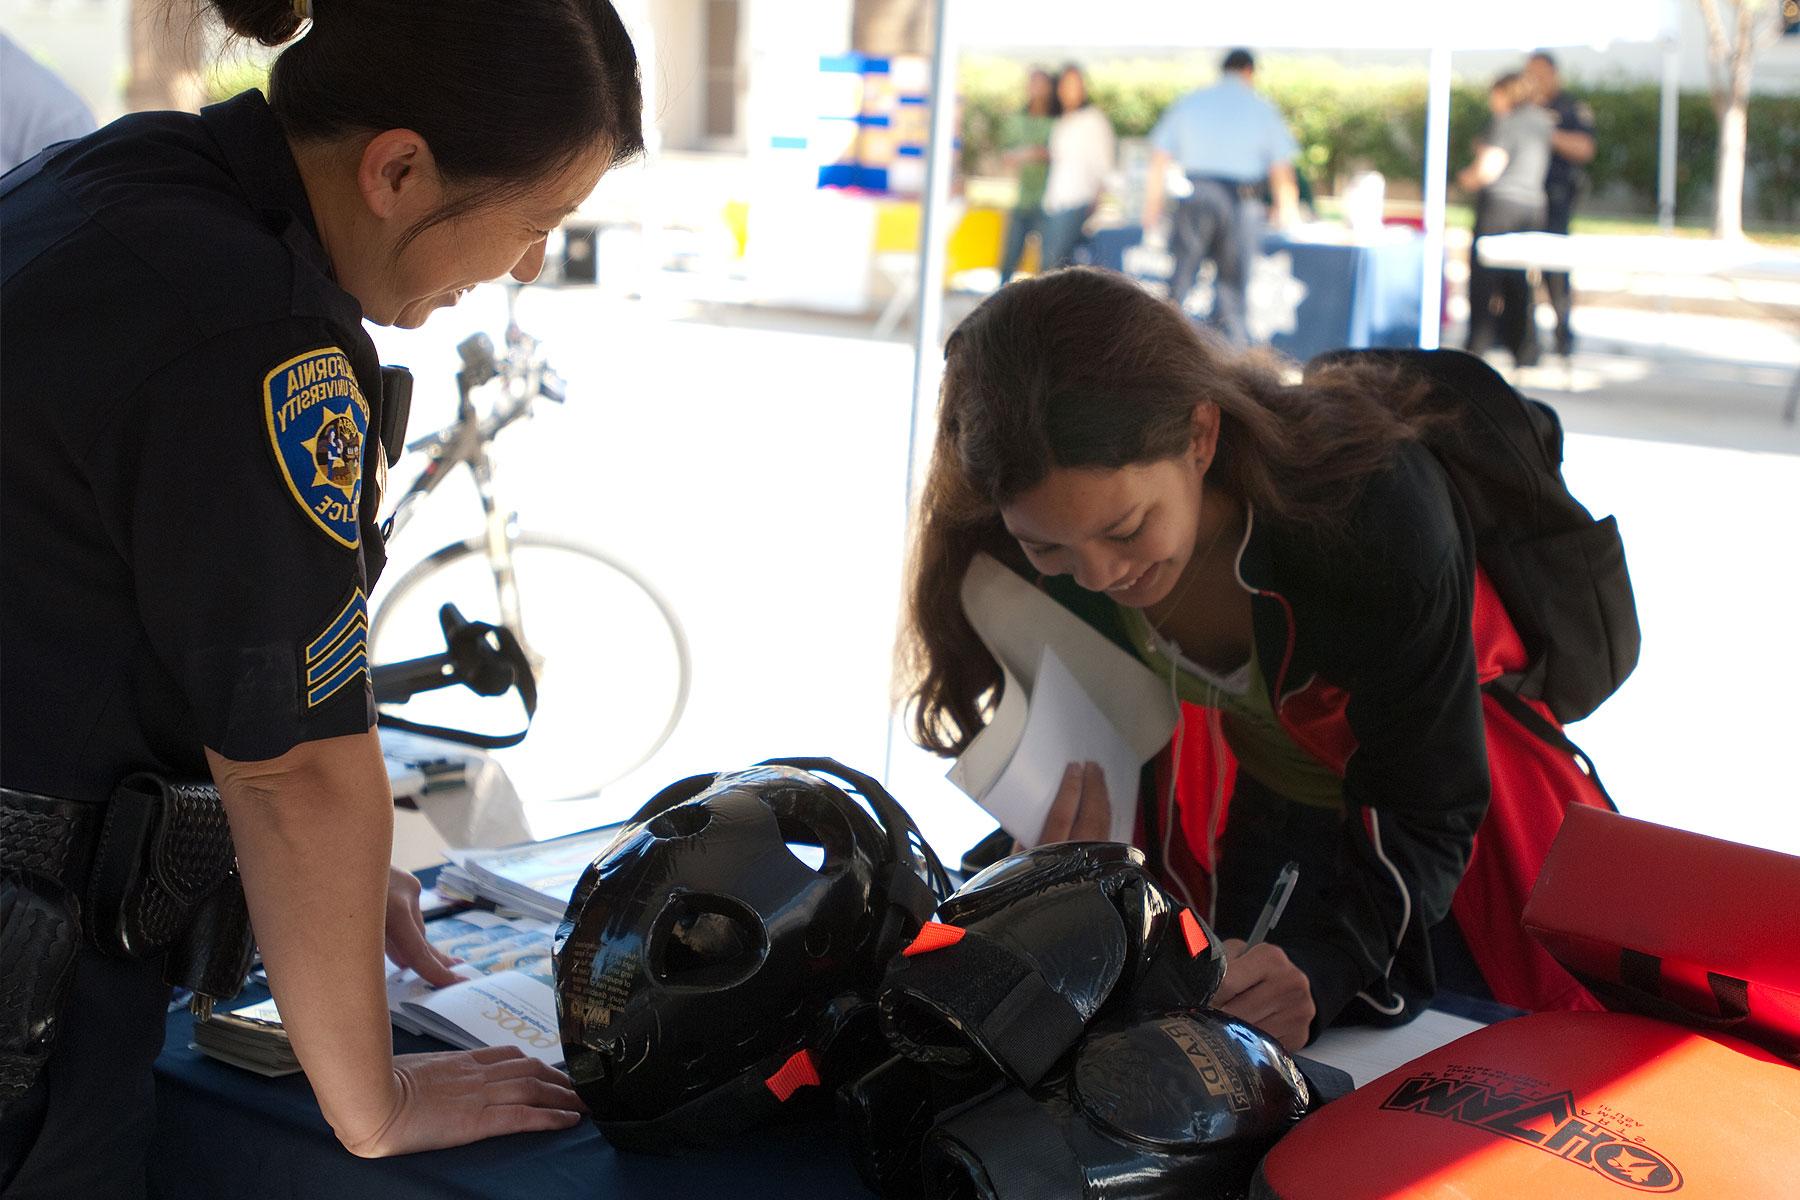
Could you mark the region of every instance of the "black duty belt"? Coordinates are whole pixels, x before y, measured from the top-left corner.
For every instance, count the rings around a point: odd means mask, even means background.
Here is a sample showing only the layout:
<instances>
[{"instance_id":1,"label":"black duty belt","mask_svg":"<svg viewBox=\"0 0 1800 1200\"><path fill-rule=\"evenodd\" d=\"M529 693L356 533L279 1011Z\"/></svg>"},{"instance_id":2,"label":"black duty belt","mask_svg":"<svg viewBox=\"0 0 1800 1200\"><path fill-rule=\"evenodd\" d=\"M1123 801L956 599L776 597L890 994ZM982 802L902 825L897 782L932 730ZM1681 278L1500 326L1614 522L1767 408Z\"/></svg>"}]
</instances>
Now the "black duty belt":
<instances>
[{"instance_id":1,"label":"black duty belt","mask_svg":"<svg viewBox=\"0 0 1800 1200\"><path fill-rule=\"evenodd\" d=\"M1252 200L1260 198L1262 182L1240 180L1228 177L1203 174L1192 174L1188 176L1191 183L1198 185L1204 183L1214 184L1222 187L1238 200Z\"/></svg>"},{"instance_id":2,"label":"black duty belt","mask_svg":"<svg viewBox=\"0 0 1800 1200\"><path fill-rule=\"evenodd\" d=\"M0 979L0 1110L30 1087L50 1054L81 942L113 957L144 960L161 956L164 981L194 991L196 1014L209 1014L213 1000L234 997L247 973L254 948L229 829L218 793L210 783L171 783L148 773L128 777L106 803L83 803L0 787Z\"/></svg>"}]
</instances>

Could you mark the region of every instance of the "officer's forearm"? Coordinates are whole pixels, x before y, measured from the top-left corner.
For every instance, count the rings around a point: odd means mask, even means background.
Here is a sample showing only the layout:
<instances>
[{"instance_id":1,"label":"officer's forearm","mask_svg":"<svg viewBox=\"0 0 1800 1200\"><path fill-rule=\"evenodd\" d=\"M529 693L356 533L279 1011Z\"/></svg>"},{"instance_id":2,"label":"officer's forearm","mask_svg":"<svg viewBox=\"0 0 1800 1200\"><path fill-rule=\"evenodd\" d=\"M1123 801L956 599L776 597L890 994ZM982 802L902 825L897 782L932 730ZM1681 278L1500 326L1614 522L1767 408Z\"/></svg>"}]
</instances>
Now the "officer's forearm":
<instances>
[{"instance_id":1,"label":"officer's forearm","mask_svg":"<svg viewBox=\"0 0 1800 1200\"><path fill-rule=\"evenodd\" d=\"M346 1143L373 1134L397 1107L399 1096L392 1066L392 1042L382 969L385 891L392 839L391 798L377 734L371 732L303 744L267 762L236 763L207 752L232 827L252 923L285 1027L327 1119Z\"/></svg>"},{"instance_id":2,"label":"officer's forearm","mask_svg":"<svg viewBox=\"0 0 1800 1200\"><path fill-rule=\"evenodd\" d=\"M1552 148L1555 153L1569 162L1579 165L1584 165L1592 161L1597 151L1597 144L1593 135L1575 130L1559 130L1552 133Z\"/></svg>"},{"instance_id":3,"label":"officer's forearm","mask_svg":"<svg viewBox=\"0 0 1800 1200\"><path fill-rule=\"evenodd\" d=\"M1296 172L1292 164L1278 163L1270 167L1269 178L1271 194L1278 222L1286 225L1298 216L1298 184Z\"/></svg>"}]
</instances>

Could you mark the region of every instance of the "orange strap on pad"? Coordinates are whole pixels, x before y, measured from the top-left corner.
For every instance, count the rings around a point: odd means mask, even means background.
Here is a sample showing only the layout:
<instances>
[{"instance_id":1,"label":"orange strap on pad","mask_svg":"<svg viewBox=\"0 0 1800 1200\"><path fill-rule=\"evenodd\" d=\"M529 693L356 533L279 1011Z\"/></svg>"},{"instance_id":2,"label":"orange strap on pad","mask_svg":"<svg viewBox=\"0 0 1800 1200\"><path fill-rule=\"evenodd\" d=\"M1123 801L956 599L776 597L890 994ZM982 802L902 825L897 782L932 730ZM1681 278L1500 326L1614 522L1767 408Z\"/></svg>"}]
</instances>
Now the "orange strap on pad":
<instances>
[{"instance_id":1,"label":"orange strap on pad","mask_svg":"<svg viewBox=\"0 0 1800 1200\"><path fill-rule=\"evenodd\" d=\"M919 933L911 943L902 950L903 956L908 957L941 949L959 942L965 934L965 930L960 927L937 921L928 921L921 928Z\"/></svg>"},{"instance_id":2,"label":"orange strap on pad","mask_svg":"<svg viewBox=\"0 0 1800 1200\"><path fill-rule=\"evenodd\" d=\"M821 1081L817 1068L809 1051L802 1049L790 1057L776 1073L765 1080L765 1084L780 1102L784 1103L800 1088L806 1086L819 1086Z\"/></svg>"}]
</instances>

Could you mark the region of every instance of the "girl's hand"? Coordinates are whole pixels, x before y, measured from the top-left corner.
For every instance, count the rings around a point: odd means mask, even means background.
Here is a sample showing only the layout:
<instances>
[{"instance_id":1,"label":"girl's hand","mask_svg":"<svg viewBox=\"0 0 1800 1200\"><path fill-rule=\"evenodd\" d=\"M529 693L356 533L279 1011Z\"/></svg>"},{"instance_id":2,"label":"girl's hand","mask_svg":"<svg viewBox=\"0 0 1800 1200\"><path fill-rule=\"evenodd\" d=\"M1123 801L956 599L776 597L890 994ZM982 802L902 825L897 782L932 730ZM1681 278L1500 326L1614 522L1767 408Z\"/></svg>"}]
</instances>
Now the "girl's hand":
<instances>
[{"instance_id":1,"label":"girl's hand","mask_svg":"<svg viewBox=\"0 0 1800 1200\"><path fill-rule=\"evenodd\" d=\"M1277 945L1265 942L1248 949L1242 939L1227 939L1224 944L1228 970L1210 1006L1252 1024L1276 1038L1289 1052L1297 1052L1307 1043L1311 1024L1316 1012L1308 978Z\"/></svg>"},{"instance_id":2,"label":"girl's hand","mask_svg":"<svg viewBox=\"0 0 1800 1200\"><path fill-rule=\"evenodd\" d=\"M1069 763L1047 816L1037 844L1071 841L1108 841L1111 825L1111 810L1104 774L1097 763Z\"/></svg>"}]
</instances>

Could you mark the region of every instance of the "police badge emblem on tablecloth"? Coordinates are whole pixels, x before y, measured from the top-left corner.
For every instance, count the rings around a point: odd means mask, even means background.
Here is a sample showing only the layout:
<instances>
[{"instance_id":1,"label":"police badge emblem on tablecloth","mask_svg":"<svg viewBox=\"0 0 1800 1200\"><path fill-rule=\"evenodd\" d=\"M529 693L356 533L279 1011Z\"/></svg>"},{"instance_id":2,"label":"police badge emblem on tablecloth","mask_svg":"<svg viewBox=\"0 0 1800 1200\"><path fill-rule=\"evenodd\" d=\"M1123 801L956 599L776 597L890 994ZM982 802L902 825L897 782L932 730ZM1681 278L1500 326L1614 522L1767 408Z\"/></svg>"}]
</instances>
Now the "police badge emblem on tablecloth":
<instances>
[{"instance_id":1,"label":"police badge emblem on tablecloth","mask_svg":"<svg viewBox=\"0 0 1800 1200\"><path fill-rule=\"evenodd\" d=\"M265 420L275 457L289 491L310 520L341 545L354 549L359 543L358 511L362 476L362 458L371 413L347 357L339 347L327 346L287 360L266 374L263 387Z\"/></svg>"}]
</instances>

